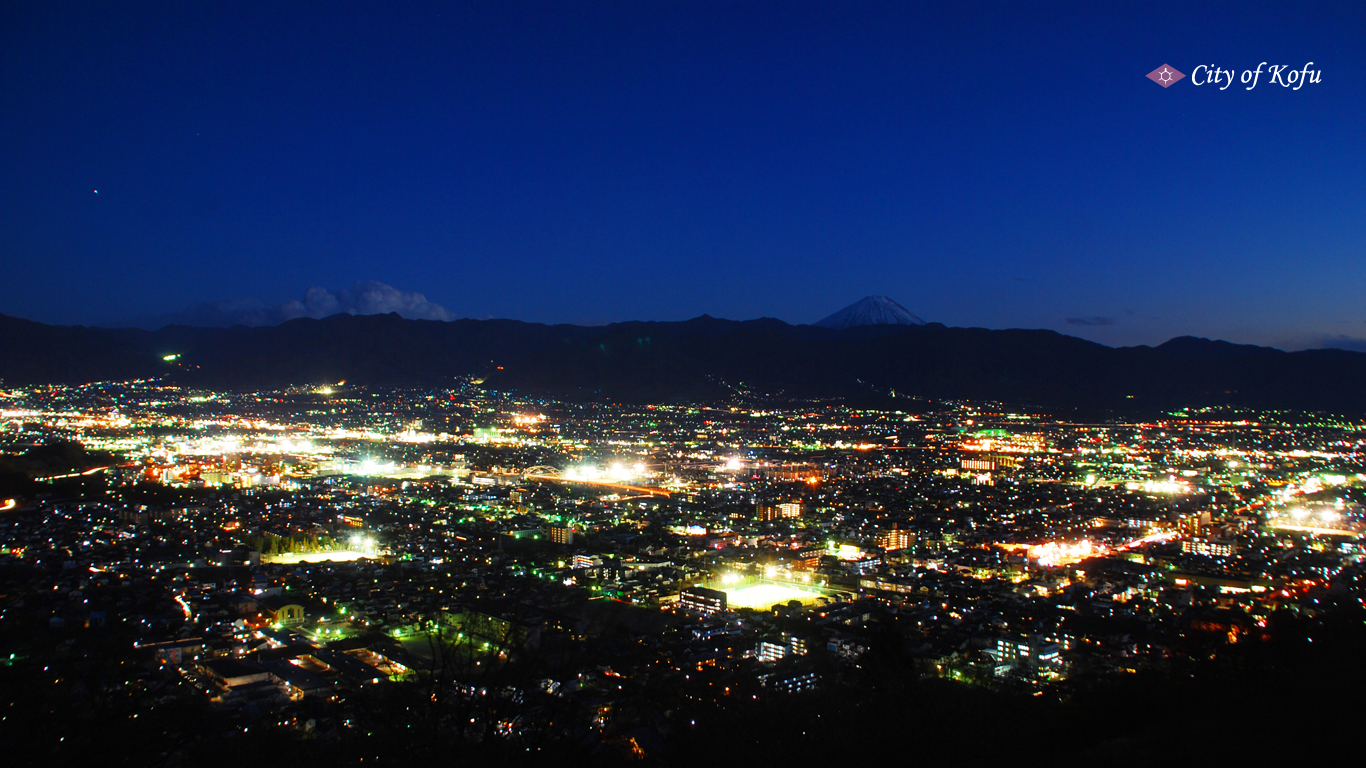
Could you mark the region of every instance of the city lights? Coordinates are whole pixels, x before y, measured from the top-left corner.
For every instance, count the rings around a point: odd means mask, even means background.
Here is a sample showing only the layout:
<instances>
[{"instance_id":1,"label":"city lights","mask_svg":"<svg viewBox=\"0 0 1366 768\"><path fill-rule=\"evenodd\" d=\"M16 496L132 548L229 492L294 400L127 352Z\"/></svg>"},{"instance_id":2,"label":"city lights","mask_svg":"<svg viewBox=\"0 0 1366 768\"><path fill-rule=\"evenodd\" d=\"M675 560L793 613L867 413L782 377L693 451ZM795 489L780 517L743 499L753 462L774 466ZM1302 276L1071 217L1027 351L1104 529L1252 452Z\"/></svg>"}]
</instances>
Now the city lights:
<instances>
[{"instance_id":1,"label":"city lights","mask_svg":"<svg viewBox=\"0 0 1366 768\"><path fill-rule=\"evenodd\" d=\"M483 767L798 768L1254 765L1348 762L1358 753L1366 642L1366 189L1365 3L565 2L544 3L17 3L0 16L4 66L0 322L0 725L13 766L397 765L410 760Z\"/></svg>"},{"instance_id":2,"label":"city lights","mask_svg":"<svg viewBox=\"0 0 1366 768\"><path fill-rule=\"evenodd\" d=\"M956 404L916 416L868 410L843 415L802 407L727 411L623 405L594 407L457 394L348 388L320 412L314 397L289 412L276 397L198 391L194 394L129 388L145 406L111 409L102 390L89 406L63 389L61 405L21 391L0 428L26 441L73 434L102 461L36 477L41 483L92 482L98 498L75 504L6 496L0 511L31 531L0 546L0 556L45 562L45 541L91 579L130 581L174 608L175 632L158 629L158 642L175 644L181 634L266 632L261 638L220 640L241 661L263 642L299 673L279 684L289 702L351 686L411 680L423 662L394 657L444 641L470 652L476 671L519 658L498 639L522 621L536 621L540 637L588 650L596 642L568 612L609 617L620 609L668 615L684 631L653 635L646 662L689 678L729 669L723 697L748 680L757 695L796 695L822 683L819 670L864 664L869 626L904 626L936 674L961 685L1017 685L1043 692L1081 668L1102 669L1111 638L1138 625L1246 644L1277 605L1313 600L1359 561L1366 518L1355 497L1366 479L1323 451L1254 447L1266 428L1231 426L1214 438L1198 426L1075 425L1014 415L999 432L964 436L951 427L970 414L979 433L990 429L982 405ZM119 604L83 607L104 586L47 584L61 599L41 625L106 621ZM187 578L212 565L232 565L233 586L213 586ZM1156 645L1121 656L1165 669L1174 647ZM132 501L151 484L188 499L168 504ZM996 620L1000 615L1037 617L1038 631L1020 634ZM990 640L977 654L961 653L963 632ZM584 669L573 673L627 681L614 660L610 674ZM132 603L130 620L163 622ZM216 697L234 688L206 676ZM41 504L43 516L14 513Z\"/></svg>"}]
</instances>

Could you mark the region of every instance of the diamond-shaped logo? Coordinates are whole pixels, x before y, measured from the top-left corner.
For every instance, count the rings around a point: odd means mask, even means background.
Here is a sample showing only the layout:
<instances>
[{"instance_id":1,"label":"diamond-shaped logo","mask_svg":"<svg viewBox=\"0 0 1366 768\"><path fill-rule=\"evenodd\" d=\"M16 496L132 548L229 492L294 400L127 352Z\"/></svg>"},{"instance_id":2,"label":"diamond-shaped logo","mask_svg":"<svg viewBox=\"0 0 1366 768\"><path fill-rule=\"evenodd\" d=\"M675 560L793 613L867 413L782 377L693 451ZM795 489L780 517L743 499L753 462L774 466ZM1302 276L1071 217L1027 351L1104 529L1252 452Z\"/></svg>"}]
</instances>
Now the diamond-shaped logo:
<instances>
[{"instance_id":1,"label":"diamond-shaped logo","mask_svg":"<svg viewBox=\"0 0 1366 768\"><path fill-rule=\"evenodd\" d=\"M1149 73L1147 77L1165 88L1186 76L1168 65L1165 64Z\"/></svg>"}]
</instances>

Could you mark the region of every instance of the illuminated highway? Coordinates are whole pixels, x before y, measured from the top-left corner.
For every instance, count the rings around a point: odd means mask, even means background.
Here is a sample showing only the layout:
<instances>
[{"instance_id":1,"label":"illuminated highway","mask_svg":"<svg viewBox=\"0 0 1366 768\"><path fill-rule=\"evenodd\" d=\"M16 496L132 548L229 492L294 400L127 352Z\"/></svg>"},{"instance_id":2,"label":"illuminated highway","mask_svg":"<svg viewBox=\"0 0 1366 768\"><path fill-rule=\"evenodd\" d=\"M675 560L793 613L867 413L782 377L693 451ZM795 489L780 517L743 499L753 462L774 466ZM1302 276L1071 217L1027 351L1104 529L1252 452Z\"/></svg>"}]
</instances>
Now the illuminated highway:
<instances>
[{"instance_id":1,"label":"illuminated highway","mask_svg":"<svg viewBox=\"0 0 1366 768\"><path fill-rule=\"evenodd\" d=\"M539 481L587 484L602 487L635 492L643 495L665 497L671 496L671 492L649 487L626 485L608 481L537 474L532 474L522 476L527 479Z\"/></svg>"}]
</instances>

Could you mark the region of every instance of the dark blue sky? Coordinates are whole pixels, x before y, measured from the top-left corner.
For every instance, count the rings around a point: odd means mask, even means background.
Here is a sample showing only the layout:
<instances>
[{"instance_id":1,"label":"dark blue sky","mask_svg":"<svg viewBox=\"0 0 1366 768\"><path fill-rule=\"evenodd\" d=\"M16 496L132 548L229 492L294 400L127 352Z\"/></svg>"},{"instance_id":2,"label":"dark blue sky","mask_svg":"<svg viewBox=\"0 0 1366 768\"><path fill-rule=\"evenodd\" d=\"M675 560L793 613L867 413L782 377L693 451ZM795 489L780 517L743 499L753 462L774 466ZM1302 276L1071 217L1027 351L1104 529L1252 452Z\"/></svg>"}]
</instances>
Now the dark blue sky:
<instances>
[{"instance_id":1,"label":"dark blue sky","mask_svg":"<svg viewBox=\"0 0 1366 768\"><path fill-rule=\"evenodd\" d=\"M459 316L588 323L715 316L812 322L867 294L887 294L924 318L954 325L1050 328L1112 344L1155 343L1184 333L1283 346L1364 345L1366 316L1366 3L914 3L491 2L411 7L397 3L285 3L67 4L45 0L0 8L0 312L55 322L89 322L179 310L201 301L253 297L275 304L300 298L310 285L336 289L367 279L422 293ZM1180 82L1165 90L1143 76L1164 62L1189 75L1200 63L1241 71L1265 62L1301 68L1312 60L1323 81L1294 91L1261 79L1254 91Z\"/></svg>"}]
</instances>

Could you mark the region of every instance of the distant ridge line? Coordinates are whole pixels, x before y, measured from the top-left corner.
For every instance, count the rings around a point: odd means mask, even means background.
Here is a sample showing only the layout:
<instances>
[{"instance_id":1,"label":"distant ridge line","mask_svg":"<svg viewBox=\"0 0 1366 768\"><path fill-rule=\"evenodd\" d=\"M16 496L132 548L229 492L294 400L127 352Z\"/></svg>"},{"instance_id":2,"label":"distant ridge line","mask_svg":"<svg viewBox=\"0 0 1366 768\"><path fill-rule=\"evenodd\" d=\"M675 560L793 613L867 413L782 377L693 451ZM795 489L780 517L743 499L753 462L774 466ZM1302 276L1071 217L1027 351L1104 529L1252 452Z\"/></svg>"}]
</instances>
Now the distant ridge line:
<instances>
[{"instance_id":1,"label":"distant ridge line","mask_svg":"<svg viewBox=\"0 0 1366 768\"><path fill-rule=\"evenodd\" d=\"M346 381L357 385L450 388L477 381L490 390L569 399L669 403L834 399L900 410L923 408L925 398L980 400L1070 410L1080 408L1129 412L1212 406L1274 408L1366 414L1366 353L1337 350L1283 351L1182 336L1158 347L1113 347L1047 330L956 328L937 324L876 324L840 328L790 324L771 318L742 321L700 317L680 322L627 322L603 326L547 325L508 320L406 320L396 315L337 315L321 319L301 318L277 326L216 328L169 326L156 331L47 325L0 315L0 383L7 387L156 378L182 386L251 391Z\"/></svg>"}]
</instances>

